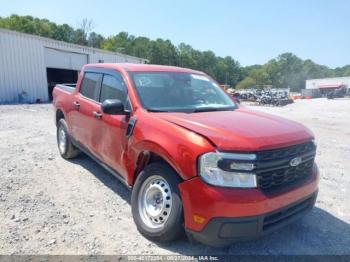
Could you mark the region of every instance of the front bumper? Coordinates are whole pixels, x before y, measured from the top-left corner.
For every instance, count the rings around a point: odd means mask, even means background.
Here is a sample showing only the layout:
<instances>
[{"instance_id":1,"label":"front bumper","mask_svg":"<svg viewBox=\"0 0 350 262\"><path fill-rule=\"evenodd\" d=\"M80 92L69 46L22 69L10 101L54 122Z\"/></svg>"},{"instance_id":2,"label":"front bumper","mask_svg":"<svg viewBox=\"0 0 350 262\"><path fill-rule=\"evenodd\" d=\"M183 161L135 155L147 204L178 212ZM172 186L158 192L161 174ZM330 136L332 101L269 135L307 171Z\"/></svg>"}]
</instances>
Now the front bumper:
<instances>
[{"instance_id":1,"label":"front bumper","mask_svg":"<svg viewBox=\"0 0 350 262\"><path fill-rule=\"evenodd\" d=\"M241 189L223 188L211 186L205 183L198 177L192 179L184 182L179 185L184 209L185 229L190 237L203 243L216 246L222 246L240 240L253 239L273 231L297 219L302 216L310 210L314 204L316 198L318 186L319 176L318 167L314 165L313 172L311 176L307 181L289 188L282 192L266 195L259 189ZM278 217L278 223L272 223L268 226L266 222ZM299 211L291 214L294 208ZM275 215L280 213L285 215Z\"/></svg>"},{"instance_id":2,"label":"front bumper","mask_svg":"<svg viewBox=\"0 0 350 262\"><path fill-rule=\"evenodd\" d=\"M190 239L212 246L224 246L235 242L254 239L261 237L297 220L311 210L315 203L317 195L317 191L311 195L288 206L270 213L257 216L238 218L227 218L223 217L211 219L202 231L198 232L187 229L185 230Z\"/></svg>"}]
</instances>

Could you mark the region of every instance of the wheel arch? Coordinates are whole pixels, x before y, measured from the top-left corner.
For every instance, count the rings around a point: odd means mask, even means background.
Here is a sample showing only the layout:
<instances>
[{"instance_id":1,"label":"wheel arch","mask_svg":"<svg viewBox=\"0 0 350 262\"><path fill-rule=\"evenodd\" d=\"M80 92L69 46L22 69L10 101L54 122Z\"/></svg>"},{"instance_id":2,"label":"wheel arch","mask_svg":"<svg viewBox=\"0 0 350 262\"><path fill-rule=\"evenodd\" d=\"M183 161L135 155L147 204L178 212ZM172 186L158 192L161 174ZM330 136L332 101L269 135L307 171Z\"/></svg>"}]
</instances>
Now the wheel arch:
<instances>
[{"instance_id":1,"label":"wheel arch","mask_svg":"<svg viewBox=\"0 0 350 262\"><path fill-rule=\"evenodd\" d=\"M181 180L185 180L185 176L184 178L181 174L181 172L171 159L163 154L159 152L157 152L149 150L142 150L138 155L136 163L136 167L133 174L132 184L134 185L135 181L142 171L146 166L152 163L159 162L163 163L169 166L178 176Z\"/></svg>"},{"instance_id":2,"label":"wheel arch","mask_svg":"<svg viewBox=\"0 0 350 262\"><path fill-rule=\"evenodd\" d=\"M61 109L57 109L56 111L55 118L56 127L60 119L65 119L65 116L62 110Z\"/></svg>"}]
</instances>

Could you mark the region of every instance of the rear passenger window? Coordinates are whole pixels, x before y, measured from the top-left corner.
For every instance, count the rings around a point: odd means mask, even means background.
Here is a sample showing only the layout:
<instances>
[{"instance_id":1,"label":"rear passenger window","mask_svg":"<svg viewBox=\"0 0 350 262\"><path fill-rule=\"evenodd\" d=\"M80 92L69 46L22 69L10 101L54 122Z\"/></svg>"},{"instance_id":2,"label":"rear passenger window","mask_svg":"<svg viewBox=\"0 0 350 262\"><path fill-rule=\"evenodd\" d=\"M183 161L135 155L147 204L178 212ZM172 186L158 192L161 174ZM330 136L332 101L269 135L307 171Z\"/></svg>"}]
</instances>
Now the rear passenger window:
<instances>
[{"instance_id":1,"label":"rear passenger window","mask_svg":"<svg viewBox=\"0 0 350 262\"><path fill-rule=\"evenodd\" d=\"M99 81L99 79L101 75L97 73L92 73L86 72L88 73L85 73L83 78L80 90L80 93L84 96L91 99L98 101L99 93L99 89L97 85Z\"/></svg>"},{"instance_id":2,"label":"rear passenger window","mask_svg":"<svg viewBox=\"0 0 350 262\"><path fill-rule=\"evenodd\" d=\"M101 93L100 102L106 101L104 100L109 99L117 99L123 102L125 106L125 104L127 95L126 89L127 90L124 82L121 76L118 76L104 75L103 78L101 90Z\"/></svg>"}]
</instances>

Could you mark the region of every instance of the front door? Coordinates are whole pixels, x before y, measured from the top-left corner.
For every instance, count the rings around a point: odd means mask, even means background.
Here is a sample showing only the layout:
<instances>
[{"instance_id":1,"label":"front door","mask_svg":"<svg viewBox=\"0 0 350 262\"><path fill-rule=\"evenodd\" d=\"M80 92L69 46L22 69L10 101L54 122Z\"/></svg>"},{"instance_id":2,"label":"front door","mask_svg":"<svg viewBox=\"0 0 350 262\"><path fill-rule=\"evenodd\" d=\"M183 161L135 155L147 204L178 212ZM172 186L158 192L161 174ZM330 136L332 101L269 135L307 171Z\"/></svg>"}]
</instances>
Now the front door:
<instances>
[{"instance_id":1,"label":"front door","mask_svg":"<svg viewBox=\"0 0 350 262\"><path fill-rule=\"evenodd\" d=\"M123 163L123 157L127 147L127 141L126 132L129 120L129 116L121 115L114 115L102 114L100 130L101 137L99 140L99 151L102 157L102 161L123 176L126 174ZM107 99L117 99L123 102L124 106L127 106L127 87L121 75L117 72L103 75L101 88L100 101L102 103Z\"/></svg>"}]
</instances>

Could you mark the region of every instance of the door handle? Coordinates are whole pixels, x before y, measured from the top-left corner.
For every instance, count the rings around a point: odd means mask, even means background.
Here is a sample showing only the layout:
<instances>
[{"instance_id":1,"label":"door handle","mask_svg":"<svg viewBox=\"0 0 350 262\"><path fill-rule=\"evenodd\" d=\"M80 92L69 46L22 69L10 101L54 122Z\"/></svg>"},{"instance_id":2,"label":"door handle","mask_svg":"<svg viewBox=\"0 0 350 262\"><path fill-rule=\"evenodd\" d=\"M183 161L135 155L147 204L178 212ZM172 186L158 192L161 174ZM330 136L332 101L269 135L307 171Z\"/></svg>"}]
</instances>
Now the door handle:
<instances>
[{"instance_id":1,"label":"door handle","mask_svg":"<svg viewBox=\"0 0 350 262\"><path fill-rule=\"evenodd\" d=\"M73 104L75 109L79 109L80 107L80 103L78 101L74 101Z\"/></svg>"},{"instance_id":2,"label":"door handle","mask_svg":"<svg viewBox=\"0 0 350 262\"><path fill-rule=\"evenodd\" d=\"M98 119L101 119L102 117L102 113L94 111L93 114L94 117Z\"/></svg>"}]
</instances>

